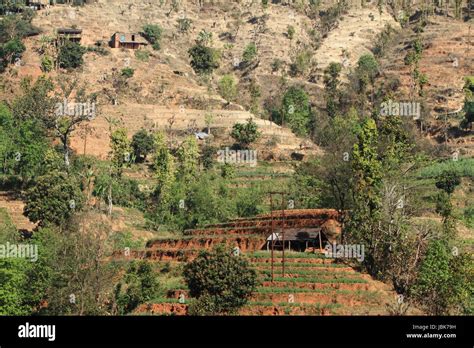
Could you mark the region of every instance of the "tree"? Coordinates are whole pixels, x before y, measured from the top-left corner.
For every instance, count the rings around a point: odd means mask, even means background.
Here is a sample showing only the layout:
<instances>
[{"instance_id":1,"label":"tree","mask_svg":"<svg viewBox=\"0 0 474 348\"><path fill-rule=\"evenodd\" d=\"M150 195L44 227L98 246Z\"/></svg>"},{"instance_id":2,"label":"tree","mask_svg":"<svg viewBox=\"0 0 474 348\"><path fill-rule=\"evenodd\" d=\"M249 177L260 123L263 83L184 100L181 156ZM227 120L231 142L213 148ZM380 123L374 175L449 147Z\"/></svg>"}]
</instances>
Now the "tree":
<instances>
[{"instance_id":1,"label":"tree","mask_svg":"<svg viewBox=\"0 0 474 348\"><path fill-rule=\"evenodd\" d=\"M212 169L214 165L214 157L216 153L216 148L208 144L207 144L203 147L202 151L200 161L205 169L208 170Z\"/></svg>"},{"instance_id":2,"label":"tree","mask_svg":"<svg viewBox=\"0 0 474 348\"><path fill-rule=\"evenodd\" d=\"M178 172L178 178L182 180L185 183L189 183L196 179L199 166L199 158L200 158L198 146L195 136L188 136L183 142L179 148L177 152L177 158L179 163Z\"/></svg>"},{"instance_id":3,"label":"tree","mask_svg":"<svg viewBox=\"0 0 474 348\"><path fill-rule=\"evenodd\" d=\"M161 47L161 40L163 29L158 25L146 24L142 29L142 34L145 39L151 43L154 50L159 50Z\"/></svg>"},{"instance_id":4,"label":"tree","mask_svg":"<svg viewBox=\"0 0 474 348\"><path fill-rule=\"evenodd\" d=\"M378 64L373 55L369 54L365 54L360 57L356 69L356 75L359 81L359 93L364 94L369 84L371 85L373 90L376 77L378 73L379 67L378 69Z\"/></svg>"},{"instance_id":5,"label":"tree","mask_svg":"<svg viewBox=\"0 0 474 348\"><path fill-rule=\"evenodd\" d=\"M0 71L2 71L6 68L8 64L14 63L16 60L21 58L22 53L27 49L20 39L16 38L9 41L2 45L0 43Z\"/></svg>"},{"instance_id":6,"label":"tree","mask_svg":"<svg viewBox=\"0 0 474 348\"><path fill-rule=\"evenodd\" d=\"M37 127L46 134L51 129L56 117L56 109L58 100L50 95L55 91L55 86L52 80L43 76L41 76L33 84L31 79L29 78L22 80L21 85L22 94L17 98L14 101L11 108L15 120L24 121L30 121L35 122Z\"/></svg>"},{"instance_id":7,"label":"tree","mask_svg":"<svg viewBox=\"0 0 474 348\"><path fill-rule=\"evenodd\" d=\"M219 67L218 57L218 53L212 48L199 44L198 44L189 49L188 53L191 59L190 63L192 67L197 74L210 74Z\"/></svg>"},{"instance_id":8,"label":"tree","mask_svg":"<svg viewBox=\"0 0 474 348\"><path fill-rule=\"evenodd\" d=\"M234 100L237 94L237 87L234 79L233 76L229 75L225 75L219 80L218 85L219 92L222 97L229 102Z\"/></svg>"},{"instance_id":9,"label":"tree","mask_svg":"<svg viewBox=\"0 0 474 348\"><path fill-rule=\"evenodd\" d=\"M447 171L438 176L436 183L435 183L437 188L440 189L444 190L447 194L451 195L454 191L455 189L461 182L460 176L454 171Z\"/></svg>"},{"instance_id":10,"label":"tree","mask_svg":"<svg viewBox=\"0 0 474 348\"><path fill-rule=\"evenodd\" d=\"M370 213L375 213L380 206L380 202L378 194L382 178L382 169L377 150L378 140L377 142L378 134L376 123L372 118L366 118L363 122L357 138L358 142L354 145L352 155L353 159L352 163L354 172L355 186L356 193L361 195L358 200L367 207Z\"/></svg>"},{"instance_id":11,"label":"tree","mask_svg":"<svg viewBox=\"0 0 474 348\"><path fill-rule=\"evenodd\" d=\"M255 142L260 138L261 134L258 130L257 124L249 117L246 124L238 123L234 124L231 133L231 137L236 140L241 148L247 149L251 143Z\"/></svg>"},{"instance_id":12,"label":"tree","mask_svg":"<svg viewBox=\"0 0 474 348\"><path fill-rule=\"evenodd\" d=\"M124 277L121 282L116 285L114 293L118 312L121 315L130 313L141 304L151 300L158 294L159 284L150 263L145 261L133 261L129 266Z\"/></svg>"},{"instance_id":13,"label":"tree","mask_svg":"<svg viewBox=\"0 0 474 348\"><path fill-rule=\"evenodd\" d=\"M96 113L96 95L87 95L85 86L80 86L77 79L70 79L66 77L58 80L58 84L60 88L61 93L58 97L62 102L56 103L56 117L54 122L47 122L49 127L51 123L56 135L60 140L63 147L64 161L67 168L70 164L70 156L69 141L72 134L80 124L93 119ZM74 101L69 100L74 93Z\"/></svg>"},{"instance_id":14,"label":"tree","mask_svg":"<svg viewBox=\"0 0 474 348\"><path fill-rule=\"evenodd\" d=\"M43 129L39 123L34 120L26 120L24 121L14 118L10 109L5 104L0 104L0 172L6 174L14 174L19 175L23 183L26 184L30 178L42 172L42 165L49 143L46 138Z\"/></svg>"},{"instance_id":15,"label":"tree","mask_svg":"<svg viewBox=\"0 0 474 348\"><path fill-rule=\"evenodd\" d=\"M335 117L337 112L337 107L339 100L339 94L338 87L340 83L339 79L342 67L339 63L335 63L333 62L325 69L324 74L324 81L326 96L326 106L329 117Z\"/></svg>"},{"instance_id":16,"label":"tree","mask_svg":"<svg viewBox=\"0 0 474 348\"><path fill-rule=\"evenodd\" d=\"M4 316L9 315L30 315L32 310L25 302L26 291L29 280L27 277L27 268L33 263L28 260L17 258L2 258L0 260L0 315ZM0 209L0 244L5 245L7 242L12 243L19 243L19 236L16 229L11 220L9 215L6 210Z\"/></svg>"},{"instance_id":17,"label":"tree","mask_svg":"<svg viewBox=\"0 0 474 348\"><path fill-rule=\"evenodd\" d=\"M470 76L465 78L465 84L463 89L465 94L465 97L463 110L465 115L463 120L461 124L463 128L469 128L474 121L474 76Z\"/></svg>"},{"instance_id":18,"label":"tree","mask_svg":"<svg viewBox=\"0 0 474 348\"><path fill-rule=\"evenodd\" d=\"M59 48L58 60L60 68L69 69L75 69L83 65L84 61L83 60L83 56L87 50L78 43L67 40Z\"/></svg>"},{"instance_id":19,"label":"tree","mask_svg":"<svg viewBox=\"0 0 474 348\"><path fill-rule=\"evenodd\" d=\"M378 146L378 132L376 124L374 120L370 118L366 118L363 122L357 135L357 141L353 148L351 157L352 171L352 192L354 203L354 207L351 212L349 224L347 230L349 238L353 243L358 244L365 245L366 253L364 260L364 264L371 274L379 276L382 262L381 263L379 244L380 238L377 226L380 219L381 209L382 165L377 152ZM386 244L382 244L382 250L385 249Z\"/></svg>"},{"instance_id":20,"label":"tree","mask_svg":"<svg viewBox=\"0 0 474 348\"><path fill-rule=\"evenodd\" d=\"M24 271L26 261L19 259L2 259L0 261L0 315L5 316L22 316L31 314L31 309L24 304L24 290L28 281L26 273Z\"/></svg>"},{"instance_id":21,"label":"tree","mask_svg":"<svg viewBox=\"0 0 474 348\"><path fill-rule=\"evenodd\" d=\"M185 214L182 216L181 227L187 229L196 228L196 226L204 226L211 223L216 223L219 221L226 221L234 215L234 206L232 200L234 198L229 196L229 189L225 186L225 182L211 172L206 172L200 174L195 180L184 185L180 181L179 185L180 193L185 198Z\"/></svg>"},{"instance_id":22,"label":"tree","mask_svg":"<svg viewBox=\"0 0 474 348\"><path fill-rule=\"evenodd\" d=\"M190 291L190 295L197 298L197 302L191 306L190 310L191 314L207 315L224 314L233 314L245 304L255 289L257 282L257 276L255 271L251 269L248 262L240 256L233 256L232 251L224 247L219 247L211 252L202 252L196 259L185 266L183 274L186 282Z\"/></svg>"},{"instance_id":23,"label":"tree","mask_svg":"<svg viewBox=\"0 0 474 348\"><path fill-rule=\"evenodd\" d=\"M112 314L113 292L113 283L117 277L119 269L115 263L103 262L112 256L112 252L110 240L111 226L100 217L93 214L83 213L85 215L76 215L63 233L56 232L54 238L58 238L57 247L53 249L50 263L54 269L50 285L45 293L45 299L49 305L41 311L48 315L108 315Z\"/></svg>"},{"instance_id":24,"label":"tree","mask_svg":"<svg viewBox=\"0 0 474 348\"><path fill-rule=\"evenodd\" d=\"M81 210L83 199L82 194L78 186L75 182L73 178L62 172L54 171L38 178L33 186L26 192L26 200L24 209L24 213L31 221L40 223L40 225L53 224L59 226L64 226L68 220L72 217L74 213Z\"/></svg>"},{"instance_id":25,"label":"tree","mask_svg":"<svg viewBox=\"0 0 474 348\"><path fill-rule=\"evenodd\" d=\"M155 172L155 177L158 181L156 192L161 210L167 209L169 205L171 197L171 190L176 179L176 168L175 159L167 147L165 135L158 131L154 136L154 151L153 168Z\"/></svg>"},{"instance_id":26,"label":"tree","mask_svg":"<svg viewBox=\"0 0 474 348\"><path fill-rule=\"evenodd\" d=\"M283 97L281 109L279 115L280 119L276 121L282 125L287 124L296 135L305 135L309 133L311 122L311 112L309 98L303 88L297 86L293 86L288 88Z\"/></svg>"},{"instance_id":27,"label":"tree","mask_svg":"<svg viewBox=\"0 0 474 348\"><path fill-rule=\"evenodd\" d=\"M407 54L404 59L404 64L410 66L412 71L411 74L413 82L412 87L414 93L418 86L418 95L421 96L423 95L423 87L428 81L426 74L421 73L419 67L419 63L422 57L423 49L424 51L423 44L420 38L417 38L412 44L412 48Z\"/></svg>"},{"instance_id":28,"label":"tree","mask_svg":"<svg viewBox=\"0 0 474 348\"><path fill-rule=\"evenodd\" d=\"M111 158L113 166L115 170L115 175L120 178L123 171L123 167L129 164L132 159L131 154L130 142L127 136L127 132L125 128L120 128L112 132L110 139L111 141Z\"/></svg>"},{"instance_id":29,"label":"tree","mask_svg":"<svg viewBox=\"0 0 474 348\"><path fill-rule=\"evenodd\" d=\"M287 27L287 36L289 40L293 40L296 32L294 26L290 25L289 25Z\"/></svg>"},{"instance_id":30,"label":"tree","mask_svg":"<svg viewBox=\"0 0 474 348\"><path fill-rule=\"evenodd\" d=\"M251 100L250 103L250 112L254 114L254 115L258 115L259 113L259 101L262 95L260 85L254 80L256 79L252 79L249 86L249 92Z\"/></svg>"},{"instance_id":31,"label":"tree","mask_svg":"<svg viewBox=\"0 0 474 348\"><path fill-rule=\"evenodd\" d=\"M244 64L244 66L248 66L257 57L257 48L256 44L252 42L253 43L249 43L245 48L242 57L242 61Z\"/></svg>"},{"instance_id":32,"label":"tree","mask_svg":"<svg viewBox=\"0 0 474 348\"><path fill-rule=\"evenodd\" d=\"M472 276L472 269L473 263L472 256L465 254L452 254L443 240L432 240L429 245L419 270L419 274L417 282L414 287L414 296L431 315L443 315L462 312L467 313L472 310L472 293L474 286L474 282Z\"/></svg>"},{"instance_id":33,"label":"tree","mask_svg":"<svg viewBox=\"0 0 474 348\"><path fill-rule=\"evenodd\" d=\"M137 161L144 161L154 148L154 140L153 136L143 129L142 129L133 135L131 145L133 149L134 156Z\"/></svg>"}]
</instances>

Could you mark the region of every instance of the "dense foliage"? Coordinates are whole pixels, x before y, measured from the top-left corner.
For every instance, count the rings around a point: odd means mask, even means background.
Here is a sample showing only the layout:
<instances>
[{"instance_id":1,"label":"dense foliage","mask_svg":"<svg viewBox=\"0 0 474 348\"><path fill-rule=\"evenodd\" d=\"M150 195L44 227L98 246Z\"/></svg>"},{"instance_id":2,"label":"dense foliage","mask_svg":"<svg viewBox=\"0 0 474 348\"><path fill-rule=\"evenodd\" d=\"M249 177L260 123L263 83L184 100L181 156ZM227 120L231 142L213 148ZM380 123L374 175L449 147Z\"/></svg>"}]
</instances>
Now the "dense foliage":
<instances>
[{"instance_id":1,"label":"dense foliage","mask_svg":"<svg viewBox=\"0 0 474 348\"><path fill-rule=\"evenodd\" d=\"M241 257L233 255L232 250L220 246L211 252L203 252L193 261L187 264L184 270L184 276L190 291L190 295L197 298L196 302L192 304L191 314L200 315L233 314L246 303L249 297L255 289L257 282L256 272L250 268L248 262Z\"/></svg>"}]
</instances>

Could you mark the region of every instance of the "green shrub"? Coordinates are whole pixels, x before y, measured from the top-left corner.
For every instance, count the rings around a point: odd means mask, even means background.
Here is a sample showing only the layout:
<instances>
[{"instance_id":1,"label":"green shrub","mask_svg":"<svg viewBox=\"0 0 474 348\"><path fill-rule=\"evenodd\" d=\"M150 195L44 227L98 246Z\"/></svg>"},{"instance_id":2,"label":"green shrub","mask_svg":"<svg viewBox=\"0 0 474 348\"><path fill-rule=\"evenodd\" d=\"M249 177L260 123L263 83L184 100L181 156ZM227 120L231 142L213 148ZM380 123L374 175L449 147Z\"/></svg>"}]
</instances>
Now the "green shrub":
<instances>
[{"instance_id":1,"label":"green shrub","mask_svg":"<svg viewBox=\"0 0 474 348\"><path fill-rule=\"evenodd\" d=\"M237 94L237 88L235 80L232 75L225 75L219 80L218 85L218 89L220 94L224 99L228 101L228 102L233 101Z\"/></svg>"},{"instance_id":2,"label":"green shrub","mask_svg":"<svg viewBox=\"0 0 474 348\"><path fill-rule=\"evenodd\" d=\"M217 51L209 47L199 44L197 44L191 48L188 52L191 59L190 63L192 67L197 74L210 74L219 67L219 57Z\"/></svg>"},{"instance_id":3,"label":"green shrub","mask_svg":"<svg viewBox=\"0 0 474 348\"><path fill-rule=\"evenodd\" d=\"M237 141L240 147L245 149L249 147L250 144L254 142L260 138L261 134L258 130L257 125L250 117L245 124L238 123L234 124L230 135L233 139Z\"/></svg>"},{"instance_id":4,"label":"green shrub","mask_svg":"<svg viewBox=\"0 0 474 348\"><path fill-rule=\"evenodd\" d=\"M128 67L121 70L121 76L122 76L128 79L129 78L133 77L134 73L134 69Z\"/></svg>"},{"instance_id":5,"label":"green shrub","mask_svg":"<svg viewBox=\"0 0 474 348\"><path fill-rule=\"evenodd\" d=\"M57 225L62 225L67 222L72 215L81 209L83 197L78 185L66 173L58 172L51 172L37 179L34 186L27 191L24 213L30 220L44 225L50 223Z\"/></svg>"},{"instance_id":6,"label":"green shrub","mask_svg":"<svg viewBox=\"0 0 474 348\"><path fill-rule=\"evenodd\" d=\"M158 294L159 285L151 264L145 261L133 261L130 265L123 279L115 288L115 297L119 314L126 314L131 312L141 304L150 301Z\"/></svg>"},{"instance_id":7,"label":"green shrub","mask_svg":"<svg viewBox=\"0 0 474 348\"><path fill-rule=\"evenodd\" d=\"M83 65L84 61L83 60L83 56L87 50L79 44L71 41L67 41L60 47L59 52L58 59L60 67L66 69L74 69L79 67Z\"/></svg>"},{"instance_id":8,"label":"green shrub","mask_svg":"<svg viewBox=\"0 0 474 348\"><path fill-rule=\"evenodd\" d=\"M290 66L290 74L293 76L303 75L307 72L311 65L311 61L312 53L308 50L304 50L300 52L298 52L298 53L294 59L294 61Z\"/></svg>"},{"instance_id":9,"label":"green shrub","mask_svg":"<svg viewBox=\"0 0 474 348\"><path fill-rule=\"evenodd\" d=\"M257 48L255 43L249 43L245 48L242 56L242 60L245 66L251 63L257 56Z\"/></svg>"},{"instance_id":10,"label":"green shrub","mask_svg":"<svg viewBox=\"0 0 474 348\"><path fill-rule=\"evenodd\" d=\"M296 135L306 135L310 129L311 121L311 112L309 98L305 91L301 87L291 86L286 92L283 97L282 106L280 111L275 121L280 124L283 125L287 124Z\"/></svg>"},{"instance_id":11,"label":"green shrub","mask_svg":"<svg viewBox=\"0 0 474 348\"><path fill-rule=\"evenodd\" d=\"M197 298L197 303L191 305L190 312L197 315L233 314L240 308L246 304L253 291L255 291L257 283L257 275L246 260L239 256L233 256L231 249L221 246L210 252L202 252L196 259L185 266L183 274L186 282L190 291L191 296Z\"/></svg>"},{"instance_id":12,"label":"green shrub","mask_svg":"<svg viewBox=\"0 0 474 348\"><path fill-rule=\"evenodd\" d=\"M133 149L136 161L144 161L148 155L154 148L154 137L145 130L141 128L141 130L134 134L132 138L131 146Z\"/></svg>"},{"instance_id":13,"label":"green shrub","mask_svg":"<svg viewBox=\"0 0 474 348\"><path fill-rule=\"evenodd\" d=\"M290 25L288 25L287 30L287 35L288 39L293 40L296 32L294 26Z\"/></svg>"},{"instance_id":14,"label":"green shrub","mask_svg":"<svg viewBox=\"0 0 474 348\"><path fill-rule=\"evenodd\" d=\"M143 37L151 44L154 50L159 50L161 47L161 41L163 29L158 25L157 25L148 24L143 27L142 32Z\"/></svg>"},{"instance_id":15,"label":"green shrub","mask_svg":"<svg viewBox=\"0 0 474 348\"><path fill-rule=\"evenodd\" d=\"M48 72L52 71L54 67L54 63L51 57L47 56L43 56L41 62L41 70L44 72Z\"/></svg>"},{"instance_id":16,"label":"green shrub","mask_svg":"<svg viewBox=\"0 0 474 348\"><path fill-rule=\"evenodd\" d=\"M418 278L413 290L414 297L425 309L429 314L436 315L444 315L452 313L459 314L459 312L467 314L472 311L472 292L474 288L474 282L472 276L473 263L472 256L467 254L454 255L443 241L439 240L434 240L430 242L424 259L421 265Z\"/></svg>"},{"instance_id":17,"label":"green shrub","mask_svg":"<svg viewBox=\"0 0 474 348\"><path fill-rule=\"evenodd\" d=\"M178 30L182 33L188 33L192 26L193 21L191 19L185 18L180 18L176 21L178 22L177 27L178 25Z\"/></svg>"},{"instance_id":18,"label":"green shrub","mask_svg":"<svg viewBox=\"0 0 474 348\"><path fill-rule=\"evenodd\" d=\"M440 175L437 179L436 183L436 187L443 190L448 194L452 194L457 186L461 183L461 181L460 177L456 172L452 171L448 171Z\"/></svg>"},{"instance_id":19,"label":"green shrub","mask_svg":"<svg viewBox=\"0 0 474 348\"><path fill-rule=\"evenodd\" d=\"M11 40L0 46L0 71L4 69L8 64L14 63L17 59L21 58L22 53L27 49L20 39L16 38Z\"/></svg>"}]
</instances>

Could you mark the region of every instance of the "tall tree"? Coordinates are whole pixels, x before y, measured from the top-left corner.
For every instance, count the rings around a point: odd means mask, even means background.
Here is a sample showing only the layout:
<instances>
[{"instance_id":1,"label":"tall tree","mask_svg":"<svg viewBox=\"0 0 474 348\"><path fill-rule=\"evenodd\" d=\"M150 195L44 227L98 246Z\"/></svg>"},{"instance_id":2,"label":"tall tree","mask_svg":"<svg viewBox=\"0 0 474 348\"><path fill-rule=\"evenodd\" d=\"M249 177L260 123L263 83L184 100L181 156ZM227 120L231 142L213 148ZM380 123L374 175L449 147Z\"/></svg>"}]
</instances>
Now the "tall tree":
<instances>
[{"instance_id":1,"label":"tall tree","mask_svg":"<svg viewBox=\"0 0 474 348\"><path fill-rule=\"evenodd\" d=\"M327 112L330 117L335 117L337 112L337 108L339 100L339 94L338 87L341 81L339 80L342 67L339 63L332 62L324 71L324 81L326 96L326 106Z\"/></svg>"}]
</instances>

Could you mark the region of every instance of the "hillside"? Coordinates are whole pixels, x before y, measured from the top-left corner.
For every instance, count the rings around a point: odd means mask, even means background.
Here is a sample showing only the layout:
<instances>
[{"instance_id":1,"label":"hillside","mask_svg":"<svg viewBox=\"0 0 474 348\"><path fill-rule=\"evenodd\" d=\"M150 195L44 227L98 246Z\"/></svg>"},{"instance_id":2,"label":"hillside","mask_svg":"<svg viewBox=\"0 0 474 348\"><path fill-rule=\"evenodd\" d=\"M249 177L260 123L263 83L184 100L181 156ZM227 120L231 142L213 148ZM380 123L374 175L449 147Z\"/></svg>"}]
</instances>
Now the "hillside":
<instances>
[{"instance_id":1,"label":"hillside","mask_svg":"<svg viewBox=\"0 0 474 348\"><path fill-rule=\"evenodd\" d=\"M459 10L453 0L446 10L428 1L327 0L306 2L297 0L169 1L92 0L79 5L55 4L30 13L25 7L0 14L0 217L21 232L15 242L32 242L46 249L44 262L29 271L42 273L46 266L51 277L40 284L9 285L9 289L34 290L39 303L22 302L13 314L86 315L190 315L194 304L209 305L207 314L229 314L191 296L192 286L186 280L186 266L223 248L243 261L239 267L256 271L256 285L238 315L472 315L472 253L474 249L474 132L474 80L473 19L464 2ZM66 112L58 102L91 101L97 114L84 118ZM420 115L381 112L388 100L403 109L403 103L420 107ZM325 250L334 245L362 250L362 255L329 256ZM81 294L81 306L64 303L63 294ZM220 268L217 273L224 280L231 272ZM215 301L219 295L204 294Z\"/></svg>"}]
</instances>

